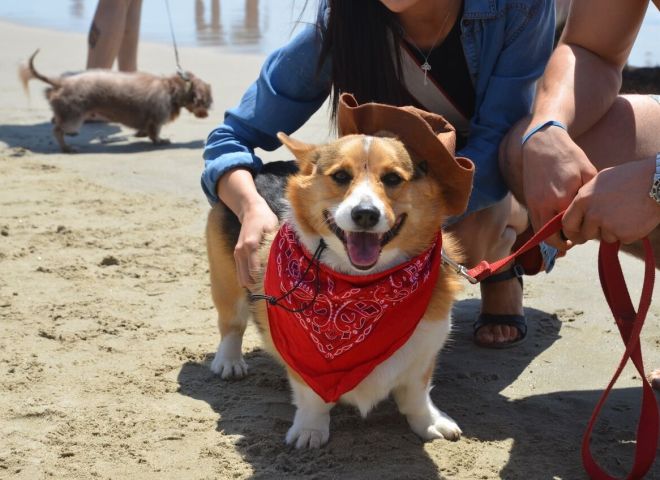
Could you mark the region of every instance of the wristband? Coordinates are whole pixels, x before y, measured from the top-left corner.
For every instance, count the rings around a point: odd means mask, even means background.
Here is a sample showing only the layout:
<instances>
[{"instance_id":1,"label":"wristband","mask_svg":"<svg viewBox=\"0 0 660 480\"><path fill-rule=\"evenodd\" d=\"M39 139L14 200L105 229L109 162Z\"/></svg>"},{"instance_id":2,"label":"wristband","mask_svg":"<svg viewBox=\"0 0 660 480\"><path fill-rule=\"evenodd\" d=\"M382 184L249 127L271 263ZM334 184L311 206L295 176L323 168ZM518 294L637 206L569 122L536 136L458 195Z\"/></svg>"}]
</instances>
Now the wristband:
<instances>
[{"instance_id":1,"label":"wristband","mask_svg":"<svg viewBox=\"0 0 660 480\"><path fill-rule=\"evenodd\" d=\"M554 120L549 120L540 124L539 124L533 128L527 133L522 137L521 145L523 145L535 134L542 129L546 127L552 126L556 126L561 128L567 132L567 127L562 123L558 121Z\"/></svg>"}]
</instances>

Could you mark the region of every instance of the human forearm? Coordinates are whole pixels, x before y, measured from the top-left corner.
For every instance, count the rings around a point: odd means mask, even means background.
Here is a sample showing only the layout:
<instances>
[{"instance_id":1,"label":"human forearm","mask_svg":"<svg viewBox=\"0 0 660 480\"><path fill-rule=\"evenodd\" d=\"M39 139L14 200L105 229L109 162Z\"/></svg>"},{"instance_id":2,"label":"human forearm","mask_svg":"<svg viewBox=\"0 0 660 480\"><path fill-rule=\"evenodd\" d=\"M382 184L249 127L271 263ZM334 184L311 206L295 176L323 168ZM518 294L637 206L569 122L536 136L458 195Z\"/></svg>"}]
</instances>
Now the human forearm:
<instances>
[{"instance_id":1,"label":"human forearm","mask_svg":"<svg viewBox=\"0 0 660 480\"><path fill-rule=\"evenodd\" d=\"M566 122L574 138L588 130L611 106L619 90L621 71L626 62L643 19L648 0L582 0L571 3L570 11L560 44L553 53L539 86L534 111L534 121L541 122L551 119Z\"/></svg>"},{"instance_id":2,"label":"human forearm","mask_svg":"<svg viewBox=\"0 0 660 480\"><path fill-rule=\"evenodd\" d=\"M234 212L242 223L246 212L253 206L266 202L257 191L253 177L249 170L241 168L236 168L225 173L217 182L216 192L221 201L233 212Z\"/></svg>"},{"instance_id":3,"label":"human forearm","mask_svg":"<svg viewBox=\"0 0 660 480\"><path fill-rule=\"evenodd\" d=\"M251 172L242 168L236 168L225 173L219 180L216 187L217 194L221 201L235 213L241 223L241 228L237 243L234 248L234 256L240 285L247 287L254 282L253 272L258 271L259 259L258 250L264 234L277 228L278 219L257 191Z\"/></svg>"}]
</instances>

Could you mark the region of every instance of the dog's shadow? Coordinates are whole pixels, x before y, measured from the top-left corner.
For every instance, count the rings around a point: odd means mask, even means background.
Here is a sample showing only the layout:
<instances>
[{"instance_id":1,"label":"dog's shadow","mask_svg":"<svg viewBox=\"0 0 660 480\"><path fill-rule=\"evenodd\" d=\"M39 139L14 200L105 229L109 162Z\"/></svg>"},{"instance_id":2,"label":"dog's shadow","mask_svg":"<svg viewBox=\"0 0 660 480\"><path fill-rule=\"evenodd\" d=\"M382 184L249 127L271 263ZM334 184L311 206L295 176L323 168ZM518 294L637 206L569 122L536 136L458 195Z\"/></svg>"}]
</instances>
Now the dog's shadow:
<instances>
[{"instance_id":1,"label":"dog's shadow","mask_svg":"<svg viewBox=\"0 0 660 480\"><path fill-rule=\"evenodd\" d=\"M295 409L291 404L288 383L283 369L266 353L257 349L245 355L251 372L245 380L233 382L223 381L209 370L212 353L202 363L186 362L178 374L179 393L208 403L218 415L217 431L242 436L235 444L241 455L253 468L253 478L351 478L359 474L361 478L417 478L421 479L444 478L442 457L462 457L461 442L482 443L511 440L511 446L506 465L497 475L501 478L584 478L579 455L582 432L600 391L576 391L535 395L511 400L503 393L536 358L559 338L561 323L555 316L533 309L525 309L530 325L527 343L515 349L500 351L478 348L471 341L471 324L479 309L478 300L464 300L455 305L452 339L439 358L431 395L436 405L455 419L466 437L456 443L445 442L431 459L422 442L410 429L392 400L384 401L363 420L352 407L338 405L331 413L330 442L319 450L294 450L284 445L284 436L292 421ZM630 405L636 405L638 394L634 389L618 389L609 403L620 407L605 415L604 428L610 439L613 425L634 425L635 413L630 411ZM601 443L596 444L598 459L606 459L605 465L612 473L623 474L625 470L618 457L631 458L633 445ZM615 435L620 442L634 439L630 429ZM493 449L491 445L483 458L476 460L488 468ZM445 475L449 478L460 472L451 467ZM474 462L475 450L473 446L466 462Z\"/></svg>"},{"instance_id":2,"label":"dog's shadow","mask_svg":"<svg viewBox=\"0 0 660 480\"><path fill-rule=\"evenodd\" d=\"M201 149L204 145L204 140L198 140L183 142L174 142L162 145L155 145L148 139L135 137L133 132L123 129L117 124L101 122L92 122L82 126L79 134L73 137L67 136L65 141L79 152L84 154L115 153L137 153L156 150L187 149ZM51 122L45 122L31 125L21 124L8 124L0 125L0 141L6 144L10 149L19 150L28 150L35 153L46 154L56 154L61 153L59 146L53 136Z\"/></svg>"}]
</instances>

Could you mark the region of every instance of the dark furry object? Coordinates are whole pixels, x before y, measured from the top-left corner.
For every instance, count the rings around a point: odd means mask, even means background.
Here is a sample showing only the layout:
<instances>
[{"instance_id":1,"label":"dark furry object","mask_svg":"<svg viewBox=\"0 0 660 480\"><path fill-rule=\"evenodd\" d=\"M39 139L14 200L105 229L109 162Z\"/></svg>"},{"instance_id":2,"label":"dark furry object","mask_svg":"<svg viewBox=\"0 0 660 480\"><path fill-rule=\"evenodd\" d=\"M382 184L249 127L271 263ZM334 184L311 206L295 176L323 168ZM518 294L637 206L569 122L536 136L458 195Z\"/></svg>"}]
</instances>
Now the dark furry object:
<instances>
[{"instance_id":1,"label":"dark furry object","mask_svg":"<svg viewBox=\"0 0 660 480\"><path fill-rule=\"evenodd\" d=\"M650 94L660 94L660 67L636 67L626 66L622 73L622 86L620 92L625 93Z\"/></svg>"},{"instance_id":2,"label":"dark furry object","mask_svg":"<svg viewBox=\"0 0 660 480\"><path fill-rule=\"evenodd\" d=\"M36 71L33 62L38 50L30 57L27 66L21 67L19 73L25 89L30 79L36 78L50 85L46 90L46 96L53 111L53 133L63 153L75 151L64 142L64 135L76 135L85 119L95 115L112 122L117 122L136 129L136 136L148 136L155 145L169 143L169 141L160 137L160 130L164 124L178 118L181 108L185 108L201 119L207 116L212 102L211 86L187 71L183 77L177 74L167 77L162 77L140 72L130 73L105 70L92 70L55 77L47 77Z\"/></svg>"}]
</instances>

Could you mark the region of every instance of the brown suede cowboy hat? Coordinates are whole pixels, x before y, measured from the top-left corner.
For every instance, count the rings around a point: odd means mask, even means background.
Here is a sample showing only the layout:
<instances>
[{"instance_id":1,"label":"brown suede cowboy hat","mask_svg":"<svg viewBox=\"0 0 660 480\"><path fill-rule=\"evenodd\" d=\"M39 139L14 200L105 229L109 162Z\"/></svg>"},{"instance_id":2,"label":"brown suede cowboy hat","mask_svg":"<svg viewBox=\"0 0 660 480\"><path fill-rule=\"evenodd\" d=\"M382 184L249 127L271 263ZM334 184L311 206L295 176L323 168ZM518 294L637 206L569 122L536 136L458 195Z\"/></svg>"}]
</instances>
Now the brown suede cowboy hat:
<instances>
[{"instance_id":1,"label":"brown suede cowboy hat","mask_svg":"<svg viewBox=\"0 0 660 480\"><path fill-rule=\"evenodd\" d=\"M340 135L359 134L382 136L387 133L396 137L412 152L419 158L426 162L430 173L438 180L442 187L448 215L460 215L465 211L472 188L474 165L472 161L463 157L455 157L456 135L455 129L441 116L411 106L397 107L376 103L367 103L360 105L351 94L345 93L340 96L338 110L338 129Z\"/></svg>"}]
</instances>

